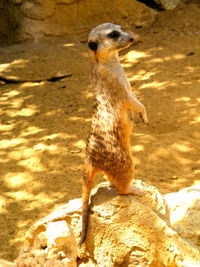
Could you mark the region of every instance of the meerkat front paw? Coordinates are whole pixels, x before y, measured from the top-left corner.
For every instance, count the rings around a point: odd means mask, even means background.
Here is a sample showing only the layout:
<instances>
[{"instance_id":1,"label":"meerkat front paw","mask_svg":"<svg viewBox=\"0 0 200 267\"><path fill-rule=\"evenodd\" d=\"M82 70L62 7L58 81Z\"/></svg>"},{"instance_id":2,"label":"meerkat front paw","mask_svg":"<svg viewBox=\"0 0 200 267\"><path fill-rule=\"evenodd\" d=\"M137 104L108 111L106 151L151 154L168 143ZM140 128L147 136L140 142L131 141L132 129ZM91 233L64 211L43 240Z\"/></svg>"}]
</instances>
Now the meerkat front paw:
<instances>
[{"instance_id":1,"label":"meerkat front paw","mask_svg":"<svg viewBox=\"0 0 200 267\"><path fill-rule=\"evenodd\" d=\"M148 125L148 118L146 113L146 109L144 112L139 112L140 117L144 123Z\"/></svg>"}]
</instances>

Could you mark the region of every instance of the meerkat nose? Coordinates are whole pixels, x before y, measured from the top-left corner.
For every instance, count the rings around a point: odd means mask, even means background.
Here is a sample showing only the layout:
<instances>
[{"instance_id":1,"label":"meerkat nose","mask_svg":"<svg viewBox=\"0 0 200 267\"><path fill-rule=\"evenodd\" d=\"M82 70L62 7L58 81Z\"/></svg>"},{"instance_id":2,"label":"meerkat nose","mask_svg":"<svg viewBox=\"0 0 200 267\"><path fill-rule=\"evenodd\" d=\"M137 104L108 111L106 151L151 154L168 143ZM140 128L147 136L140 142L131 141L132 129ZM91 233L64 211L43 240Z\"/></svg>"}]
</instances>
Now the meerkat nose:
<instances>
[{"instance_id":1,"label":"meerkat nose","mask_svg":"<svg viewBox=\"0 0 200 267\"><path fill-rule=\"evenodd\" d=\"M132 37L128 40L131 42L135 41L134 40L134 38Z\"/></svg>"}]
</instances>

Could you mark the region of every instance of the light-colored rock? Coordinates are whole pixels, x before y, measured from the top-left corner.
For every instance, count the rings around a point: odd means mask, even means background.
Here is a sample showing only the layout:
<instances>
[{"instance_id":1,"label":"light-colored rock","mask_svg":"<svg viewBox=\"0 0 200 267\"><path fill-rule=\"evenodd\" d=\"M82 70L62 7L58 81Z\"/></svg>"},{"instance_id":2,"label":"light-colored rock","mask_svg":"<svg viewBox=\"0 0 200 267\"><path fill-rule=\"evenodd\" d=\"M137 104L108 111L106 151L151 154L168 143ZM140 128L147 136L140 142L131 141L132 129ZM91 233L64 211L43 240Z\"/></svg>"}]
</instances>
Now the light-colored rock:
<instances>
[{"instance_id":1,"label":"light-colored rock","mask_svg":"<svg viewBox=\"0 0 200 267\"><path fill-rule=\"evenodd\" d=\"M136 185L142 187L146 194L141 198L133 196L116 196L114 192L106 187L101 186L96 189L97 193L93 195L91 206L92 212L90 218L88 237L85 244L85 251L101 266L121 266L155 266L193 266L200 266L200 256L199 251L190 246L181 239L176 232L171 229L168 225L167 218L167 209L161 196L155 188L145 185L144 183L140 184L136 183Z\"/></svg>"},{"instance_id":2,"label":"light-colored rock","mask_svg":"<svg viewBox=\"0 0 200 267\"><path fill-rule=\"evenodd\" d=\"M68 36L72 41L72 36L77 40L86 39L89 31L95 26L103 21L110 21L114 23L122 24L122 26L131 27L134 25L141 26L145 26L151 24L154 20L156 12L145 5L135 0L130 1L128 0L112 0L106 2L102 0L86 0L82 1L76 0L39 0L35 1L25 0L12 0L15 2L7 1L4 10L7 16L12 29L14 29L11 35L17 41L32 40L36 40L50 36Z\"/></svg>"},{"instance_id":3,"label":"light-colored rock","mask_svg":"<svg viewBox=\"0 0 200 267\"><path fill-rule=\"evenodd\" d=\"M162 8L167 9L173 9L182 1L180 0L154 0L155 3L159 4Z\"/></svg>"},{"instance_id":4,"label":"light-colored rock","mask_svg":"<svg viewBox=\"0 0 200 267\"><path fill-rule=\"evenodd\" d=\"M16 264L13 263L2 259L0 259L0 267L16 267Z\"/></svg>"},{"instance_id":5,"label":"light-colored rock","mask_svg":"<svg viewBox=\"0 0 200 267\"><path fill-rule=\"evenodd\" d=\"M133 184L141 188L145 193L144 197L139 197L131 195L125 196L121 196L116 194L115 190L106 183L101 184L95 187L92 194L90 209L91 209L90 215L89 226L86 242L78 250L78 266L126 267L141 266L150 267L151 266L183 267L200 266L200 252L187 242L180 238L178 234L169 227L168 216L168 209L164 199L155 187L146 184L140 181L134 181ZM51 214L37 222L26 234L26 241L28 245L25 249L26 252L21 252L19 258L28 253L32 261L40 255L42 261L47 255L46 244L53 244L56 248L63 245L66 242L65 233L57 229L50 239L49 235L52 231L51 223L58 222L69 222L78 244L80 238L81 220L81 199L76 199L62 206ZM58 260L56 253L48 256L53 261ZM38 247L44 247L42 255Z\"/></svg>"},{"instance_id":6,"label":"light-colored rock","mask_svg":"<svg viewBox=\"0 0 200 267\"><path fill-rule=\"evenodd\" d=\"M181 237L188 240L200 248L200 184L194 186L183 189L178 192L168 194L164 197L170 209L170 223L175 230L179 233Z\"/></svg>"},{"instance_id":7,"label":"light-colored rock","mask_svg":"<svg viewBox=\"0 0 200 267\"><path fill-rule=\"evenodd\" d=\"M23 0L12 0L12 3L16 5L24 3L23 2Z\"/></svg>"},{"instance_id":8,"label":"light-colored rock","mask_svg":"<svg viewBox=\"0 0 200 267\"><path fill-rule=\"evenodd\" d=\"M30 242L27 242L23 249L20 252L20 254L16 261L17 267L51 267L59 266L62 267L76 267L77 249L75 240L72 231L66 222L67 221L60 221L56 222L51 222L47 224L46 229L38 234L31 245Z\"/></svg>"}]
</instances>

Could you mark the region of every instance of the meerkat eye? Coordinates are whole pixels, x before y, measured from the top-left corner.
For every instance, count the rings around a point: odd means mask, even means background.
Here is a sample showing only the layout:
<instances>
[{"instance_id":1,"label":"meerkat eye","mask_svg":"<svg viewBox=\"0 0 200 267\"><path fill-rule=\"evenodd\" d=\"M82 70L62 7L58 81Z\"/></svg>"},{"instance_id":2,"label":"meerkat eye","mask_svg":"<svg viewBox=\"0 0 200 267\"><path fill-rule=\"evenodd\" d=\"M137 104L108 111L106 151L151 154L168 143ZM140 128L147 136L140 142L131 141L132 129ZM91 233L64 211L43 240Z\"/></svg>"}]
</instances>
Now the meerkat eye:
<instances>
[{"instance_id":1,"label":"meerkat eye","mask_svg":"<svg viewBox=\"0 0 200 267\"><path fill-rule=\"evenodd\" d=\"M119 32L115 30L116 31L113 31L107 35L108 37L112 39L116 39L120 37L120 32Z\"/></svg>"},{"instance_id":2,"label":"meerkat eye","mask_svg":"<svg viewBox=\"0 0 200 267\"><path fill-rule=\"evenodd\" d=\"M96 42L94 42L90 41L89 43L88 41L88 46L91 50L96 51L98 47L98 43Z\"/></svg>"}]
</instances>

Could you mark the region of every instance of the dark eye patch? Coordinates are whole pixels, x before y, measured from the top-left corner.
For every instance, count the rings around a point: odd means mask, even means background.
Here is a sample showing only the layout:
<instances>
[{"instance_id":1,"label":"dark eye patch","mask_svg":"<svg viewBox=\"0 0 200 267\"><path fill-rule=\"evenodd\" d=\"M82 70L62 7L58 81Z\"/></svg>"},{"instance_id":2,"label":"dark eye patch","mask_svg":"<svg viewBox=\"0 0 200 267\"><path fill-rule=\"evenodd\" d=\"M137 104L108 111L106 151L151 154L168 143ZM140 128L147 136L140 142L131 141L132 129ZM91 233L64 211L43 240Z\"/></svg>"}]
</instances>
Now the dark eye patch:
<instances>
[{"instance_id":1,"label":"dark eye patch","mask_svg":"<svg viewBox=\"0 0 200 267\"><path fill-rule=\"evenodd\" d=\"M107 35L109 38L114 39L118 39L120 36L120 32L119 32L115 30L116 31L113 31Z\"/></svg>"},{"instance_id":2,"label":"dark eye patch","mask_svg":"<svg viewBox=\"0 0 200 267\"><path fill-rule=\"evenodd\" d=\"M91 50L96 51L98 47L98 43L97 42L93 42L91 40L88 44L88 46Z\"/></svg>"}]
</instances>

